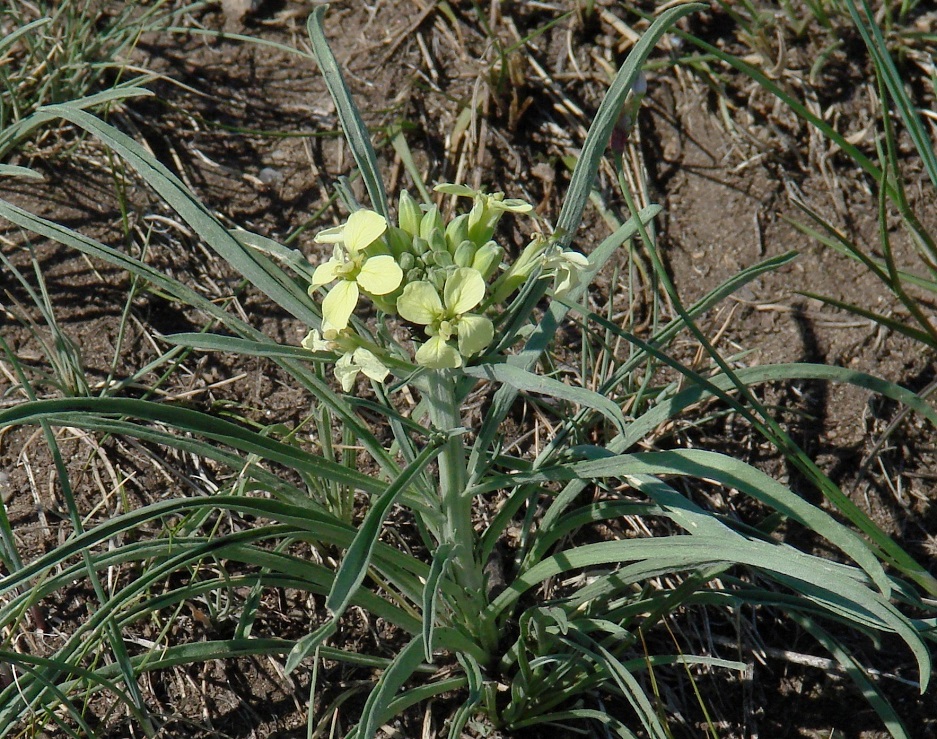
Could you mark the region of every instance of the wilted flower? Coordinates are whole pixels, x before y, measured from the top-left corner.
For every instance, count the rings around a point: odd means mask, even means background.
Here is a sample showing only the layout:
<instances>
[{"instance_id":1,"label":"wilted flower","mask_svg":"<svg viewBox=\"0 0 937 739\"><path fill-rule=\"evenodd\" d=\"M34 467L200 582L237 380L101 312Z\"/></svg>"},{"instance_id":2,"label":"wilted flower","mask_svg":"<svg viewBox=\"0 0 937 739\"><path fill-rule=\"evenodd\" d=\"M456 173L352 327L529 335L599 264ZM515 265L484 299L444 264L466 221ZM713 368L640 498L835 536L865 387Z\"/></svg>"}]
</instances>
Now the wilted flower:
<instances>
[{"instance_id":1,"label":"wilted flower","mask_svg":"<svg viewBox=\"0 0 937 739\"><path fill-rule=\"evenodd\" d=\"M318 352L333 352L341 354L334 367L334 372L342 387L344 392L350 392L359 371L371 379L382 383L390 372L375 353L357 344L358 340L348 329L341 331L326 329L322 334L313 328L300 344L308 350Z\"/></svg>"},{"instance_id":2,"label":"wilted flower","mask_svg":"<svg viewBox=\"0 0 937 739\"><path fill-rule=\"evenodd\" d=\"M388 369L374 353L360 346L351 353L343 354L336 363L334 371L336 377L340 382L344 392L350 391L359 372L363 373L369 378L378 382L383 382L389 373Z\"/></svg>"},{"instance_id":3,"label":"wilted flower","mask_svg":"<svg viewBox=\"0 0 937 739\"><path fill-rule=\"evenodd\" d=\"M564 251L560 250L550 254L544 254L543 265L544 270L553 270L554 281L553 293L555 297L562 298L571 290L580 284L580 275L589 265L588 257L574 250Z\"/></svg>"},{"instance_id":4,"label":"wilted flower","mask_svg":"<svg viewBox=\"0 0 937 739\"><path fill-rule=\"evenodd\" d=\"M388 254L368 255L365 251L387 231L387 222L381 215L369 210L360 210L351 214L344 225L320 232L316 237L317 243L335 243L333 256L314 271L310 292L337 279L322 303L323 331L333 330L340 331L347 327L349 319L357 304L360 290L376 296L386 295L399 287L403 277L402 271L392 256Z\"/></svg>"}]
</instances>

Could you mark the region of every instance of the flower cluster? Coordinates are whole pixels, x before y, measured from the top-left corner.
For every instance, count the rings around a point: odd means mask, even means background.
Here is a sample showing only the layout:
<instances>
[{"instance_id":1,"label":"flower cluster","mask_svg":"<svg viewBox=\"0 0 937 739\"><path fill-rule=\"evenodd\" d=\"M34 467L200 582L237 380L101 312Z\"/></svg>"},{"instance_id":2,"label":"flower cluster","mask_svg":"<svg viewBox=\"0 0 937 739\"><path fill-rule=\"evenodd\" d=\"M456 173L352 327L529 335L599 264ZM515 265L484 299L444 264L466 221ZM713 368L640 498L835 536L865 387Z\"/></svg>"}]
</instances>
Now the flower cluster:
<instances>
[{"instance_id":1,"label":"flower cluster","mask_svg":"<svg viewBox=\"0 0 937 739\"><path fill-rule=\"evenodd\" d=\"M436 206L421 206L405 191L401 193L396 227L376 212L363 209L352 213L344 224L318 233L316 242L333 244L333 256L315 269L309 291L312 296L324 287L321 330L312 330L302 343L306 350L339 354L334 371L344 390L349 392L359 371L380 383L388 376L388 350L364 339L349 326L352 315L363 294L384 314L398 317L412 326L416 346L414 362L429 369L455 369L486 350L494 340L494 324L487 314L495 311L538 270L542 276L554 277L554 295L561 296L578 284L579 274L589 261L581 253L562 249L537 233L514 264L504 264L505 250L492 239L504 213L527 214L533 207L522 200L505 198L503 193L480 193L462 185L445 184L435 187L438 192L473 199L472 209L445 222Z\"/></svg>"}]
</instances>

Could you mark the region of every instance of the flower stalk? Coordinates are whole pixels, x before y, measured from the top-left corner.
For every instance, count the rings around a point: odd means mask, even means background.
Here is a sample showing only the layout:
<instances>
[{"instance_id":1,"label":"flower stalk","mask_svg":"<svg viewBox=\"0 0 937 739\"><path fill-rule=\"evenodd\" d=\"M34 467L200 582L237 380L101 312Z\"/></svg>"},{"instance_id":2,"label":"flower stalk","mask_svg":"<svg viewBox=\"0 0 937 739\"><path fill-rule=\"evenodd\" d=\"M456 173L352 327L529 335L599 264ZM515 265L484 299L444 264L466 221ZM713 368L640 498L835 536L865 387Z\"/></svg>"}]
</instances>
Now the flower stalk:
<instances>
[{"instance_id":1,"label":"flower stalk","mask_svg":"<svg viewBox=\"0 0 937 739\"><path fill-rule=\"evenodd\" d=\"M465 594L469 612L456 615L471 635L476 639L489 655L498 640L495 632L490 628L479 634L479 615L487 604L483 569L475 554L475 534L472 519L472 497L466 494L468 480L465 445L459 432L463 428L459 403L455 391L458 371L438 370L426 372L424 389L431 423L438 432L447 433L449 437L437 459L439 467L439 501L443 516L443 525L440 533L441 543L450 543L454 547L450 569L451 577Z\"/></svg>"}]
</instances>

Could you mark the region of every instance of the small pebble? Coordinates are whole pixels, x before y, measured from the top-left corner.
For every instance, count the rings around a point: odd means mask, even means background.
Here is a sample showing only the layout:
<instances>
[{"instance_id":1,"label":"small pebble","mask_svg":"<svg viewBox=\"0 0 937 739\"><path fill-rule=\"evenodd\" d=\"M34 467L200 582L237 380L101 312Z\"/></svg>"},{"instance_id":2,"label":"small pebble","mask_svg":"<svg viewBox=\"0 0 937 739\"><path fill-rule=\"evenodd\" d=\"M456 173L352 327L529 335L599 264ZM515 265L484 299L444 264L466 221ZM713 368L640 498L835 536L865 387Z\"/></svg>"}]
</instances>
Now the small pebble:
<instances>
[{"instance_id":1,"label":"small pebble","mask_svg":"<svg viewBox=\"0 0 937 739\"><path fill-rule=\"evenodd\" d=\"M264 167L258 174L259 180L266 186L279 186L283 183L284 179L282 172L271 167Z\"/></svg>"}]
</instances>

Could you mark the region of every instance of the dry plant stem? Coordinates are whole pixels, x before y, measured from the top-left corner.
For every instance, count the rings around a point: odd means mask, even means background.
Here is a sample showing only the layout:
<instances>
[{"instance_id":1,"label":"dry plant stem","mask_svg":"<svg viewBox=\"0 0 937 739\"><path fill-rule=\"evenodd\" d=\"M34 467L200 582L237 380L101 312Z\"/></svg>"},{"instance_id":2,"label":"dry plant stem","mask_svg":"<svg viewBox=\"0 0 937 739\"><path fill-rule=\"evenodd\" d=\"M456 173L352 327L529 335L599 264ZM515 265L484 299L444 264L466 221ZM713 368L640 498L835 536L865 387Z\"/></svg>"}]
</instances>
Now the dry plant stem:
<instances>
[{"instance_id":1,"label":"dry plant stem","mask_svg":"<svg viewBox=\"0 0 937 739\"><path fill-rule=\"evenodd\" d=\"M486 651L491 651L497 640L491 634L476 634L479 615L486 605L482 568L476 560L474 550L474 531L472 523L472 497L466 494L468 476L467 472L465 446L458 430L463 428L460 409L455 390L457 377L450 369L427 372L425 389L428 402L430 419L436 431L450 435L438 458L439 472L439 497L444 519L440 543L451 543L454 548L450 568L454 580L465 592L470 609L477 612L459 614L471 633L479 640Z\"/></svg>"}]
</instances>

